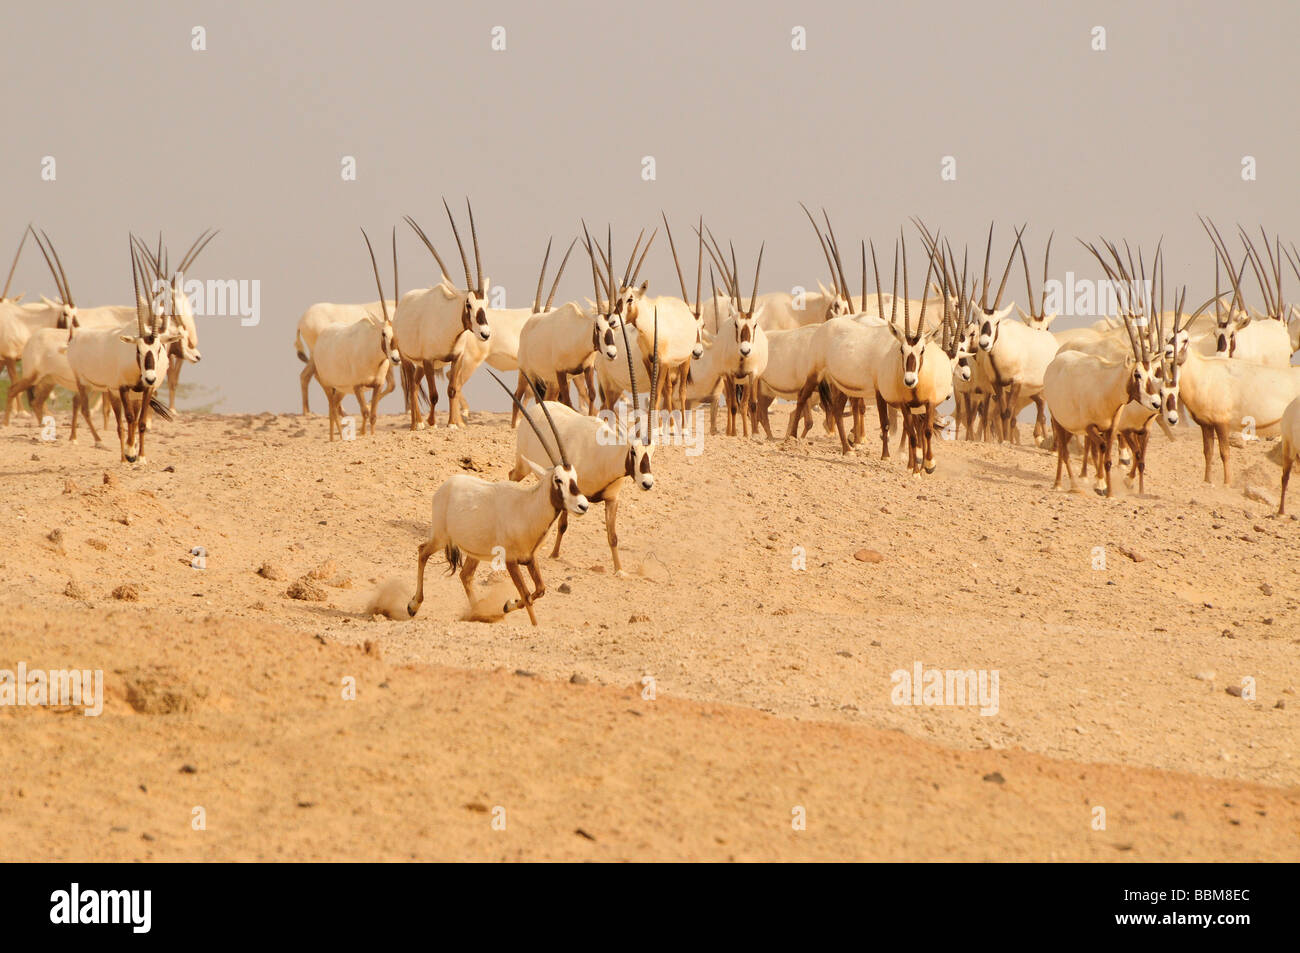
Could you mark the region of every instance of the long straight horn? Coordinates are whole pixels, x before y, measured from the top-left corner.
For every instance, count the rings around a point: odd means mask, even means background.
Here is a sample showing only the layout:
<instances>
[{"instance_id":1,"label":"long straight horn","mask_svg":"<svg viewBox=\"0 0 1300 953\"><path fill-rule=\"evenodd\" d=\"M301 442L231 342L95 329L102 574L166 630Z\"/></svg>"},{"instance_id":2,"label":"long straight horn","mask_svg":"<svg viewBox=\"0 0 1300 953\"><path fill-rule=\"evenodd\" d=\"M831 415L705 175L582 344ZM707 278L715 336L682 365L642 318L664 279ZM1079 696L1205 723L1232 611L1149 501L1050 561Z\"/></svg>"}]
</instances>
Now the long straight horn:
<instances>
[{"instance_id":1,"label":"long straight horn","mask_svg":"<svg viewBox=\"0 0 1300 953\"><path fill-rule=\"evenodd\" d=\"M899 253L898 244L896 240L895 244L893 265L894 263L893 275L891 287L891 308L890 321L891 325L895 322L897 314L898 300L898 287Z\"/></svg>"},{"instance_id":2,"label":"long straight horn","mask_svg":"<svg viewBox=\"0 0 1300 953\"><path fill-rule=\"evenodd\" d=\"M1025 224L1016 232L1016 241L1011 251L994 301L993 310L997 312L1005 289L1010 269L1015 257L1017 249L1021 247L1021 236L1026 226Z\"/></svg>"},{"instance_id":3,"label":"long straight horn","mask_svg":"<svg viewBox=\"0 0 1300 953\"><path fill-rule=\"evenodd\" d=\"M443 280L445 280L454 286L454 281L449 277L449 272L436 249L421 227L416 222L411 216L407 215L403 219L415 232L433 256L439 267Z\"/></svg>"},{"instance_id":4,"label":"long straight horn","mask_svg":"<svg viewBox=\"0 0 1300 953\"><path fill-rule=\"evenodd\" d=\"M861 257L861 307L865 311L867 299L867 282L866 259L867 253L866 242L860 239Z\"/></svg>"},{"instance_id":5,"label":"long straight horn","mask_svg":"<svg viewBox=\"0 0 1300 953\"><path fill-rule=\"evenodd\" d=\"M559 282L571 253L578 240L576 235L567 250L554 277L547 300L546 299L545 312L551 310L553 302Z\"/></svg>"},{"instance_id":6,"label":"long straight horn","mask_svg":"<svg viewBox=\"0 0 1300 953\"><path fill-rule=\"evenodd\" d=\"M816 233L826 261L827 266L831 276L832 290L838 296L840 292L834 264L825 240L816 221L804 203L800 202L800 206L804 211Z\"/></svg>"},{"instance_id":7,"label":"long straight horn","mask_svg":"<svg viewBox=\"0 0 1300 953\"><path fill-rule=\"evenodd\" d=\"M538 400L537 402L546 418L549 426L554 437L561 461L567 469L570 465L566 453L557 428L551 416L544 400Z\"/></svg>"},{"instance_id":8,"label":"long straight horn","mask_svg":"<svg viewBox=\"0 0 1300 953\"><path fill-rule=\"evenodd\" d=\"M661 217L664 223L676 272L679 279L679 283L682 293L683 301L689 303L689 299L683 276L670 227L667 221L665 212L664 214L661 209Z\"/></svg>"},{"instance_id":9,"label":"long straight horn","mask_svg":"<svg viewBox=\"0 0 1300 953\"><path fill-rule=\"evenodd\" d=\"M926 308L928 301L928 294L931 283L931 276L933 273L938 249L937 247L929 254L929 261L923 287L923 294L916 332L916 340L920 339L924 332L924 324Z\"/></svg>"},{"instance_id":10,"label":"long straight horn","mask_svg":"<svg viewBox=\"0 0 1300 953\"><path fill-rule=\"evenodd\" d=\"M761 265L765 243L760 244L760 250L756 266L753 288L748 314L752 317L755 309L759 280L759 276L761 272Z\"/></svg>"},{"instance_id":11,"label":"long straight horn","mask_svg":"<svg viewBox=\"0 0 1300 953\"><path fill-rule=\"evenodd\" d=\"M502 388L510 397L513 404L520 412L538 438L540 444L552 466L556 466L555 456L551 452L546 439L540 429L525 409L513 390L506 385L489 366L486 371ZM537 403L544 408L544 400L539 398ZM519 374L528 380L527 375L520 369ZM557 450L559 447L558 436L556 440ZM529 380L530 385L534 382Z\"/></svg>"},{"instance_id":12,"label":"long straight horn","mask_svg":"<svg viewBox=\"0 0 1300 953\"><path fill-rule=\"evenodd\" d=\"M608 279L607 286L609 289L611 311L614 304L614 296L621 293L623 285L616 288L614 281L612 246L612 226L607 223L607 248L606 261L608 272Z\"/></svg>"},{"instance_id":13,"label":"long straight horn","mask_svg":"<svg viewBox=\"0 0 1300 953\"><path fill-rule=\"evenodd\" d=\"M1050 252L1052 242L1054 235L1054 230L1050 233L1045 252L1044 268L1042 288L1039 309L1039 318L1046 316L1045 308L1047 293L1047 285L1049 272Z\"/></svg>"},{"instance_id":14,"label":"long straight horn","mask_svg":"<svg viewBox=\"0 0 1300 953\"><path fill-rule=\"evenodd\" d=\"M874 243L869 240L869 246L871 254L872 266L875 279L876 291L878 306L878 316L882 319L884 318L883 305L883 295L878 268L877 259L874 249ZM865 308L865 296L863 304Z\"/></svg>"},{"instance_id":15,"label":"long straight horn","mask_svg":"<svg viewBox=\"0 0 1300 953\"><path fill-rule=\"evenodd\" d=\"M1277 310L1271 287L1266 278L1262 261L1245 230L1239 225L1238 227L1243 244L1246 249L1246 255L1256 276L1258 285L1265 300L1265 306L1270 316L1276 315Z\"/></svg>"},{"instance_id":16,"label":"long straight horn","mask_svg":"<svg viewBox=\"0 0 1300 953\"><path fill-rule=\"evenodd\" d=\"M3 292L0 292L0 300L6 300L8 297L13 277L23 249L26 239L33 229L30 222L24 231L19 245L8 273Z\"/></svg>"},{"instance_id":17,"label":"long straight horn","mask_svg":"<svg viewBox=\"0 0 1300 953\"><path fill-rule=\"evenodd\" d=\"M219 230L212 230L208 229L203 232L188 249L177 270L182 273L186 272L209 242L219 234Z\"/></svg>"},{"instance_id":18,"label":"long straight horn","mask_svg":"<svg viewBox=\"0 0 1300 953\"><path fill-rule=\"evenodd\" d=\"M482 297L486 292L484 285L484 277L474 216L471 204L467 196L466 201L470 225L477 277L476 294Z\"/></svg>"},{"instance_id":19,"label":"long straight horn","mask_svg":"<svg viewBox=\"0 0 1300 953\"><path fill-rule=\"evenodd\" d=\"M633 270L630 282L629 287L635 285L640 274L643 263L657 234L657 228L652 233L643 250Z\"/></svg>"},{"instance_id":20,"label":"long straight horn","mask_svg":"<svg viewBox=\"0 0 1300 953\"><path fill-rule=\"evenodd\" d=\"M724 255L716 238L707 226L703 229L709 240L707 246L711 258L718 268L724 279L724 289L733 300L737 295L735 291L736 279L728 266Z\"/></svg>"},{"instance_id":21,"label":"long straight horn","mask_svg":"<svg viewBox=\"0 0 1300 953\"><path fill-rule=\"evenodd\" d=\"M697 273L697 283L694 314L698 320L701 315L701 304L702 272L704 248L703 235L703 224L701 215L699 221L699 226L696 231L699 237L698 248Z\"/></svg>"},{"instance_id":22,"label":"long straight horn","mask_svg":"<svg viewBox=\"0 0 1300 953\"><path fill-rule=\"evenodd\" d=\"M388 320L385 295L382 286L382 282L377 267L377 263L370 240L363 227L361 230L367 246L372 264L372 268L378 291L379 297L385 320Z\"/></svg>"},{"instance_id":23,"label":"long straight horn","mask_svg":"<svg viewBox=\"0 0 1300 953\"><path fill-rule=\"evenodd\" d=\"M986 243L986 251L984 263L983 280L981 288L981 294L979 303L981 308L986 312L990 310L988 306L987 298L990 284L989 277L989 271L991 260L991 246L994 227L994 223L991 222Z\"/></svg>"},{"instance_id":24,"label":"long straight horn","mask_svg":"<svg viewBox=\"0 0 1300 953\"><path fill-rule=\"evenodd\" d=\"M445 197L442 199L446 213L449 219L462 261L466 282L466 290L472 293L474 289L474 284L470 269L469 262L458 232L455 221Z\"/></svg>"},{"instance_id":25,"label":"long straight horn","mask_svg":"<svg viewBox=\"0 0 1300 953\"><path fill-rule=\"evenodd\" d=\"M398 280L398 263L396 241L396 229L394 225L391 234L391 238L393 265L393 281L395 309L400 300L400 294ZM381 297L381 304L385 311L387 320L391 320L395 315L389 316L386 312L386 300Z\"/></svg>"},{"instance_id":26,"label":"long straight horn","mask_svg":"<svg viewBox=\"0 0 1300 953\"><path fill-rule=\"evenodd\" d=\"M47 234L42 229L42 234L52 253L60 275L66 303L70 306L75 307L75 303L72 299L69 283L56 248L50 240Z\"/></svg>"},{"instance_id":27,"label":"long straight horn","mask_svg":"<svg viewBox=\"0 0 1300 953\"><path fill-rule=\"evenodd\" d=\"M624 350L629 372L629 378L632 397L632 409L634 420L639 410L639 397L636 384L636 373L630 349L630 341L626 330L627 322L620 322L620 328L625 345Z\"/></svg>"},{"instance_id":28,"label":"long straight horn","mask_svg":"<svg viewBox=\"0 0 1300 953\"><path fill-rule=\"evenodd\" d=\"M653 314L653 329L651 385L650 404L649 409L652 413L656 408L653 406L657 398L657 392L661 369L658 347L658 321L656 304ZM647 431L652 432L654 427L648 419L647 424ZM647 437L646 444L650 443Z\"/></svg>"},{"instance_id":29,"label":"long straight horn","mask_svg":"<svg viewBox=\"0 0 1300 953\"><path fill-rule=\"evenodd\" d=\"M903 274L903 298L904 320L904 336L906 340L911 340L910 323L909 290L908 281L907 256L905 237L902 229L900 228L901 251Z\"/></svg>"},{"instance_id":30,"label":"long straight horn","mask_svg":"<svg viewBox=\"0 0 1300 953\"><path fill-rule=\"evenodd\" d=\"M146 337L146 326L144 314L142 310L142 302L140 292L139 271L135 247L133 243L129 243L132 265L134 295L138 334L142 338Z\"/></svg>"},{"instance_id":31,"label":"long straight horn","mask_svg":"<svg viewBox=\"0 0 1300 953\"><path fill-rule=\"evenodd\" d=\"M829 218L823 207L822 212L827 225L829 242L839 277L840 292L846 303L852 308L850 292L838 247L838 243L833 231Z\"/></svg>"},{"instance_id":32,"label":"long straight horn","mask_svg":"<svg viewBox=\"0 0 1300 953\"><path fill-rule=\"evenodd\" d=\"M545 275L553 240L553 236L548 239L548 243L539 275L532 312L539 313L541 308L541 297L543 290Z\"/></svg>"},{"instance_id":33,"label":"long straight horn","mask_svg":"<svg viewBox=\"0 0 1300 953\"><path fill-rule=\"evenodd\" d=\"M644 226L640 232L629 257L621 283L620 288L625 288L630 286L629 284L633 270L633 266L636 260L637 254L644 236Z\"/></svg>"}]
</instances>

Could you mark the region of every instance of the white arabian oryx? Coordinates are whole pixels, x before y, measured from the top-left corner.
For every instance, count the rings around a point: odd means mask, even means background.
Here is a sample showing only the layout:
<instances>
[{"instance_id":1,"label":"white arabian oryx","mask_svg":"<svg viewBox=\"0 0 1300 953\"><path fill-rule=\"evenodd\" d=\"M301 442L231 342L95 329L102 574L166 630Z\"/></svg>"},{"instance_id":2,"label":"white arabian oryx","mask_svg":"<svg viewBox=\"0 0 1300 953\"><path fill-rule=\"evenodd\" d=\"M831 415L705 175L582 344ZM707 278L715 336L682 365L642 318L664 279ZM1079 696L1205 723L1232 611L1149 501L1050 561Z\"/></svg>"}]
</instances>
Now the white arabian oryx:
<instances>
[{"instance_id":1,"label":"white arabian oryx","mask_svg":"<svg viewBox=\"0 0 1300 953\"><path fill-rule=\"evenodd\" d=\"M151 409L167 419L171 415L155 398L168 348L183 337L183 331L168 327L173 310L141 293L142 252L138 255L133 235L129 242L136 309L135 329L112 327L81 327L76 306L56 251L51 243L49 249L60 269L55 276L60 295L68 310L67 359L77 387L71 438L76 439L76 411L79 406L97 444L101 442L89 414L89 400L91 391L106 391L115 416L122 462L146 462L145 439ZM174 304L175 297L168 288L167 298Z\"/></svg>"},{"instance_id":2,"label":"white arabian oryx","mask_svg":"<svg viewBox=\"0 0 1300 953\"><path fill-rule=\"evenodd\" d=\"M554 454L531 416L524 412L517 398L493 372L488 372L510 396L534 431L551 464L547 469L530 463L540 482L531 487L513 481L493 482L463 473L450 476L433 495L430 536L419 546L416 591L406 606L409 617L415 617L423 601L424 575L428 558L441 550L447 558L449 574L459 569L461 581L472 608L476 601L473 576L479 562L501 557L520 597L504 604L504 613L526 607L532 625L538 625L533 605L547 591L537 564L537 552L560 512L568 512L579 517L587 512L590 504L579 488L579 473L570 461L546 401L539 402L554 440ZM519 566L527 567L535 589L528 591Z\"/></svg>"},{"instance_id":3,"label":"white arabian oryx","mask_svg":"<svg viewBox=\"0 0 1300 953\"><path fill-rule=\"evenodd\" d=\"M516 436L515 462L509 476L516 481L539 469L537 462L545 454L553 459L554 455L541 439L540 423L544 414L555 425L557 439L563 440L571 461L578 474L578 489L590 503L604 502L607 540L611 552L615 575L622 576L616 524L620 492L629 480L645 491L651 490L655 482L652 471L654 414L649 411L638 429L639 405L635 366L625 324L622 329L632 399L630 415L633 425L626 429L615 417L614 426L599 418L584 415L559 402L545 402L539 397L540 410L524 411L529 417L529 427L518 426ZM557 534L551 558L557 558L568 521L568 510L560 512ZM655 364L651 374L651 389L659 369Z\"/></svg>"},{"instance_id":4,"label":"white arabian oryx","mask_svg":"<svg viewBox=\"0 0 1300 953\"><path fill-rule=\"evenodd\" d=\"M1045 314L1047 272L1051 240L1050 236L1044 263L1044 288L1039 310L1035 310L1027 260L1021 239L1023 227L1017 232L1010 262L1019 250L1024 266L1032 322L1007 320L1013 304L999 314L1002 287L991 309L987 304L988 276L988 249L991 245L992 227L990 231L990 245L986 247L985 280L981 302L983 313L979 318L978 344L985 357L1000 418L1002 437L1019 444L1019 431L1015 421L1023 399L1033 401L1037 410L1033 433L1036 439L1046 439L1045 408L1041 394L1045 370L1055 356L1059 342L1046 328L1055 317Z\"/></svg>"},{"instance_id":5,"label":"white arabian oryx","mask_svg":"<svg viewBox=\"0 0 1300 953\"><path fill-rule=\"evenodd\" d=\"M768 336L757 317L758 286L765 244L760 246L748 310L743 306L733 251L732 267L728 269L725 262L710 249L710 253L723 273L728 292L732 297L733 314L720 325L711 347L722 350L723 372L728 414L726 436L737 436L736 417L741 412L743 436L748 437L757 426L759 382L766 370L769 358Z\"/></svg>"},{"instance_id":6,"label":"white arabian oryx","mask_svg":"<svg viewBox=\"0 0 1300 953\"><path fill-rule=\"evenodd\" d=\"M361 407L362 435L374 433L381 391L393 366L399 363L401 356L395 342L394 328L371 244L362 228L379 294L381 316L369 314L348 324L333 324L321 329L312 355L316 374L326 393L329 404L329 440L334 441L336 432L342 437L341 403L346 393L352 391ZM392 235L394 274L394 298L397 298L398 283L395 228ZM372 395L367 412L362 391L370 387Z\"/></svg>"},{"instance_id":7,"label":"white arabian oryx","mask_svg":"<svg viewBox=\"0 0 1300 953\"><path fill-rule=\"evenodd\" d=\"M363 304L349 304L317 303L310 306L300 318L296 329L295 348L298 358L306 365L300 375L302 403L302 413L305 417L311 413L309 405L309 384L316 375L316 368L311 356L320 332L328 326L349 324L381 312L381 302L375 301ZM394 388L391 370L384 391L380 394L381 398ZM391 313L395 312L396 302L391 300L384 303Z\"/></svg>"},{"instance_id":8,"label":"white arabian oryx","mask_svg":"<svg viewBox=\"0 0 1300 953\"><path fill-rule=\"evenodd\" d=\"M594 382L586 379L598 352L612 361L618 355L614 332L620 323L613 316L612 298L602 290L603 279L599 272L591 238L583 222L583 240L591 268L595 299L588 312L574 301L532 316L521 329L517 354L519 378L514 395L515 409L512 413L512 426L517 425L519 409L530 390L535 395L535 383L540 382L548 399L557 399L566 405L570 403L569 378L580 381L587 398L589 414L594 414ZM612 252L612 231L609 241Z\"/></svg>"},{"instance_id":9,"label":"white arabian oryx","mask_svg":"<svg viewBox=\"0 0 1300 953\"><path fill-rule=\"evenodd\" d=\"M0 359L8 373L10 382L5 417L7 426L10 411L16 405L23 390L28 387L18 387L19 375L17 366L31 337L42 329L66 328L66 320L62 305L46 300L36 303L23 303L21 294L12 298L9 294L14 274L28 235L33 232L30 223L24 231L0 296ZM27 364L24 360L23 379L29 377Z\"/></svg>"},{"instance_id":10,"label":"white arabian oryx","mask_svg":"<svg viewBox=\"0 0 1300 953\"><path fill-rule=\"evenodd\" d=\"M484 342L475 333L463 332L458 342L459 378L455 383L456 397L452 402L449 413L461 426L466 425L464 387L474 372L484 362L499 371L518 371L520 339L524 327L533 317L552 312L554 298L572 250L579 240L575 237L568 248L552 281L549 295L543 304L542 297L553 239L549 240L542 264L534 300L530 308L488 309L488 318L492 331L490 339Z\"/></svg>"},{"instance_id":11,"label":"white arabian oryx","mask_svg":"<svg viewBox=\"0 0 1300 953\"><path fill-rule=\"evenodd\" d=\"M431 288L410 291L398 301L393 322L402 359L402 376L404 392L411 415L410 430L420 429L418 397L418 383L422 375L427 380L430 404L426 426L435 426L437 395L435 364L439 362L452 364L448 377L448 398L454 403L457 391L459 351L457 345L462 333L470 332L486 343L492 336L486 305L487 280L484 276L472 206L467 202L477 276L471 274L468 260L450 209L444 198L444 204L463 264L466 287L463 291L456 288L437 250L419 225L409 215L405 219L433 256L443 277ZM449 426L453 424L449 410Z\"/></svg>"}]
</instances>

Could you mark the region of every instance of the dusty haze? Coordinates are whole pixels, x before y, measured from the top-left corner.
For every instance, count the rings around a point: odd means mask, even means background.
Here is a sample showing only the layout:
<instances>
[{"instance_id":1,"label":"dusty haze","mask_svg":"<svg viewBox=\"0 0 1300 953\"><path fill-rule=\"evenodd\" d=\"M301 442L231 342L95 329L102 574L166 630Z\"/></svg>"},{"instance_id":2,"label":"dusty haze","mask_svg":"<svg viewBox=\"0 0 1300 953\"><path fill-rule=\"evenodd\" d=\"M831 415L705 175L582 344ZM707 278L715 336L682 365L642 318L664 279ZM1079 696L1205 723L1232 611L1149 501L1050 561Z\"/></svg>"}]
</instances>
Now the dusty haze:
<instances>
[{"instance_id":1,"label":"dusty haze","mask_svg":"<svg viewBox=\"0 0 1300 953\"><path fill-rule=\"evenodd\" d=\"M298 364L290 347L297 317L313 301L372 300L375 291L357 226L381 234L410 212L456 260L438 196L474 198L488 274L516 306L528 304L548 235L566 244L579 222L615 223L617 255L664 208L684 243L700 211L719 235L736 237L742 273L749 272L760 240L767 240L763 287L770 291L827 277L797 200L828 206L844 243L869 235L882 242L914 213L975 246L992 216L1005 226L1028 219L1033 255L1055 228L1053 272L1095 273L1073 236L1125 237L1149 246L1164 235L1171 277L1191 282L1190 302L1209 293L1211 252L1195 214L1295 233L1297 198L1291 174L1298 144L1289 99L1300 10L1283 4L1122 3L872 6L762 1L718 7L672 2L644 5L496 3L487 9L417 3L188 5L134 2L127 7L10 6L3 76L10 147L0 152L0 253L7 261L23 224L33 219L55 238L81 304L128 301L126 232L167 233L175 255L208 224L222 228L192 276L260 280L261 323L253 328L216 316L201 323L203 363L184 372L226 411L295 410ZM400 233L403 289L430 283L434 274L428 254L406 230ZM39 256L29 248L14 285L30 295L54 290ZM662 235L646 267L653 286L670 293L677 285ZM481 376L468 389L474 407L498 409L505 399ZM590 293L580 261L565 277L562 295ZM344 155L356 156L357 181L341 181ZM940 181L945 155L957 159L957 181ZM1257 159L1258 181L1242 181L1245 155ZM1107 51L1091 50L1094 26L1106 27ZM206 29L206 52L191 51L193 27ZM40 179L45 155L57 161L57 181ZM795 26L806 28L807 51L790 49ZM657 180L642 181L643 156L655 157ZM490 48L495 26L506 28L506 51ZM1024 301L1019 271L1009 287Z\"/></svg>"}]
</instances>

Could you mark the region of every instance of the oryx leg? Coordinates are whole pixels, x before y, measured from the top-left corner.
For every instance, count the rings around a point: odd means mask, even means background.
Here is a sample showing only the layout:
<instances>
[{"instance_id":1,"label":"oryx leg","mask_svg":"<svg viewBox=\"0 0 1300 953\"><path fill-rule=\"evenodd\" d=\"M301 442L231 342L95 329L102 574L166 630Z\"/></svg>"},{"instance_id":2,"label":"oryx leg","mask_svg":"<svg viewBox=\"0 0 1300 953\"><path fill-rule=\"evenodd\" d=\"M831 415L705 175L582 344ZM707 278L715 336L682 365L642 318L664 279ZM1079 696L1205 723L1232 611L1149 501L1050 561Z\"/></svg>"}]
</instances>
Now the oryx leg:
<instances>
[{"instance_id":1,"label":"oryx leg","mask_svg":"<svg viewBox=\"0 0 1300 953\"><path fill-rule=\"evenodd\" d=\"M876 398L882 445L882 460L889 459L889 407L881 394L877 391Z\"/></svg>"},{"instance_id":2,"label":"oryx leg","mask_svg":"<svg viewBox=\"0 0 1300 953\"><path fill-rule=\"evenodd\" d=\"M925 473L930 474L934 473L937 467L933 454L934 407L927 406L921 422L923 429L923 466Z\"/></svg>"},{"instance_id":3,"label":"oryx leg","mask_svg":"<svg viewBox=\"0 0 1300 953\"><path fill-rule=\"evenodd\" d=\"M736 416L739 409L739 388L733 375L724 375L724 379L727 398L727 423L725 435L731 437L736 435Z\"/></svg>"},{"instance_id":4,"label":"oryx leg","mask_svg":"<svg viewBox=\"0 0 1300 953\"><path fill-rule=\"evenodd\" d=\"M382 395L380 386L371 388L372 393L369 410L369 431L371 436L374 437L377 418L377 411Z\"/></svg>"},{"instance_id":5,"label":"oryx leg","mask_svg":"<svg viewBox=\"0 0 1300 953\"><path fill-rule=\"evenodd\" d=\"M1216 434L1219 445L1219 450L1222 463L1224 487L1231 486L1231 478L1229 457L1230 449L1228 438L1228 426L1225 422L1216 425Z\"/></svg>"},{"instance_id":6,"label":"oryx leg","mask_svg":"<svg viewBox=\"0 0 1300 953\"><path fill-rule=\"evenodd\" d=\"M309 408L309 385L315 373L315 369L314 362L309 359L306 364L300 375L300 383L302 403L302 415L308 415L312 414Z\"/></svg>"},{"instance_id":7,"label":"oryx leg","mask_svg":"<svg viewBox=\"0 0 1300 953\"><path fill-rule=\"evenodd\" d=\"M605 499L605 516L607 540L612 555L615 574L621 576L623 573L618 548L618 536L616 530L616 522L618 506L618 495Z\"/></svg>"},{"instance_id":8,"label":"oryx leg","mask_svg":"<svg viewBox=\"0 0 1300 953\"><path fill-rule=\"evenodd\" d=\"M175 397L178 385L181 367L184 362L180 352L179 344L173 344L169 352L169 362L167 374L168 392L168 411L172 414L176 414Z\"/></svg>"},{"instance_id":9,"label":"oryx leg","mask_svg":"<svg viewBox=\"0 0 1300 953\"><path fill-rule=\"evenodd\" d=\"M1062 467L1065 471L1067 476L1073 485L1073 475L1070 470L1069 453L1069 446L1072 435L1053 419L1052 424L1055 437L1057 456L1057 469L1053 489L1060 489Z\"/></svg>"},{"instance_id":10,"label":"oryx leg","mask_svg":"<svg viewBox=\"0 0 1300 953\"><path fill-rule=\"evenodd\" d=\"M408 614L413 617L417 612L423 601L423 593L425 570L428 559L440 548L432 538L420 544L418 551L417 580L416 590L407 607Z\"/></svg>"},{"instance_id":11,"label":"oryx leg","mask_svg":"<svg viewBox=\"0 0 1300 953\"><path fill-rule=\"evenodd\" d=\"M1278 516L1285 515L1285 500L1295 454L1295 449L1287 446L1284 440L1282 448L1284 456L1282 470L1279 499Z\"/></svg>"},{"instance_id":12,"label":"oryx leg","mask_svg":"<svg viewBox=\"0 0 1300 953\"><path fill-rule=\"evenodd\" d=\"M561 511L558 522L556 539L550 558L554 559L559 557L561 541L567 529L568 523L567 509Z\"/></svg>"},{"instance_id":13,"label":"oryx leg","mask_svg":"<svg viewBox=\"0 0 1300 953\"><path fill-rule=\"evenodd\" d=\"M519 594L519 598L505 603L503 611L507 613L518 610L521 606L526 608L531 622L535 627L537 623L536 616L532 605L533 599L525 584L517 562L507 561L506 568Z\"/></svg>"},{"instance_id":14,"label":"oryx leg","mask_svg":"<svg viewBox=\"0 0 1300 953\"><path fill-rule=\"evenodd\" d=\"M1036 407L1036 415L1033 434L1036 441L1046 438L1047 434L1046 415L1046 407L1044 398L1039 393L1030 398Z\"/></svg>"},{"instance_id":15,"label":"oryx leg","mask_svg":"<svg viewBox=\"0 0 1300 953\"><path fill-rule=\"evenodd\" d=\"M757 405L756 413L758 425L762 427L768 440L774 439L771 430L769 412L770 407L774 399L774 395L770 395L765 392L761 392L756 395Z\"/></svg>"},{"instance_id":16,"label":"oryx leg","mask_svg":"<svg viewBox=\"0 0 1300 953\"><path fill-rule=\"evenodd\" d=\"M1205 465L1203 482L1208 483L1212 483L1211 474L1211 464L1215 435L1215 430L1212 425L1200 424L1201 428L1203 440L1203 447L1204 461Z\"/></svg>"},{"instance_id":17,"label":"oryx leg","mask_svg":"<svg viewBox=\"0 0 1300 953\"><path fill-rule=\"evenodd\" d=\"M428 386L430 405L426 423L431 428L436 427L436 408L438 396L435 369L432 360L424 360L422 364L423 374Z\"/></svg>"},{"instance_id":18,"label":"oryx leg","mask_svg":"<svg viewBox=\"0 0 1300 953\"><path fill-rule=\"evenodd\" d=\"M798 423L803 416L808 401L817 384L816 380L809 378L799 392L795 406L790 415L785 439L798 438Z\"/></svg>"}]
</instances>

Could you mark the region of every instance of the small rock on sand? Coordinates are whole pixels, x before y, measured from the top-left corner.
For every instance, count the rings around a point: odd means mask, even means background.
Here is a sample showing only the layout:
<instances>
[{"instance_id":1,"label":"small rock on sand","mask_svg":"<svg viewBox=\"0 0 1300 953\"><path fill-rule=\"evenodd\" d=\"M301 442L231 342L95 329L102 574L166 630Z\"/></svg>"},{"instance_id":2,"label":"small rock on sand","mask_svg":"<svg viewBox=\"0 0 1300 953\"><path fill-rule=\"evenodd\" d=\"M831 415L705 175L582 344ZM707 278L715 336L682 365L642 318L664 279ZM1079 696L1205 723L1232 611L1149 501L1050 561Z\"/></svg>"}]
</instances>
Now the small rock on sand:
<instances>
[{"instance_id":1,"label":"small rock on sand","mask_svg":"<svg viewBox=\"0 0 1300 953\"><path fill-rule=\"evenodd\" d=\"M138 585L134 583L125 583L113 589L111 594L114 599L125 601L139 601L140 595L140 589Z\"/></svg>"},{"instance_id":2,"label":"small rock on sand","mask_svg":"<svg viewBox=\"0 0 1300 953\"><path fill-rule=\"evenodd\" d=\"M326 600L327 595L324 589L313 579L309 576L303 576L291 584L285 592L288 597L295 600L321 602Z\"/></svg>"},{"instance_id":3,"label":"small rock on sand","mask_svg":"<svg viewBox=\"0 0 1300 953\"><path fill-rule=\"evenodd\" d=\"M884 561L884 556L877 551L869 549L860 549L854 553L854 558L859 561L869 563L880 563Z\"/></svg>"}]
</instances>

